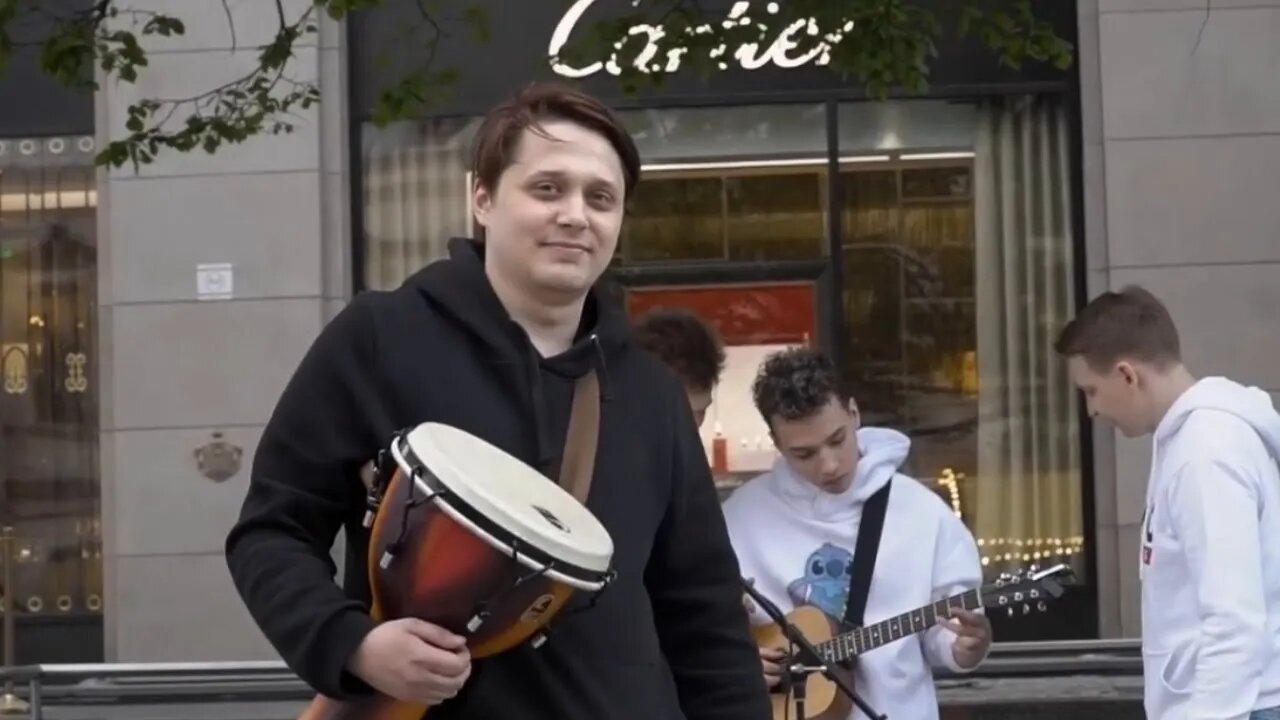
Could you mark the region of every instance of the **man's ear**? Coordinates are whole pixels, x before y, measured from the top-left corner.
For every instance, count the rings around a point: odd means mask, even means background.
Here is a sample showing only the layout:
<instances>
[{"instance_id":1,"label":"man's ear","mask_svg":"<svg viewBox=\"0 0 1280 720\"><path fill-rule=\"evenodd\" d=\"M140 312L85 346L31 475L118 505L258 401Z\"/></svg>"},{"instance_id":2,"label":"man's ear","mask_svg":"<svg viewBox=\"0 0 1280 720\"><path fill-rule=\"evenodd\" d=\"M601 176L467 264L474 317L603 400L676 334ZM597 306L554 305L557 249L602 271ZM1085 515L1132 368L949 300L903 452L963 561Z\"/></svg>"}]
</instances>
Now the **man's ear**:
<instances>
[{"instance_id":1,"label":"man's ear","mask_svg":"<svg viewBox=\"0 0 1280 720\"><path fill-rule=\"evenodd\" d=\"M476 223L483 227L487 227L487 218L492 208L493 196L489 190L477 181L474 186L472 201L473 213Z\"/></svg>"},{"instance_id":2,"label":"man's ear","mask_svg":"<svg viewBox=\"0 0 1280 720\"><path fill-rule=\"evenodd\" d=\"M1131 386L1137 386L1140 380L1138 371L1132 364L1126 361L1120 361L1116 366L1116 372L1120 374L1125 383Z\"/></svg>"}]
</instances>

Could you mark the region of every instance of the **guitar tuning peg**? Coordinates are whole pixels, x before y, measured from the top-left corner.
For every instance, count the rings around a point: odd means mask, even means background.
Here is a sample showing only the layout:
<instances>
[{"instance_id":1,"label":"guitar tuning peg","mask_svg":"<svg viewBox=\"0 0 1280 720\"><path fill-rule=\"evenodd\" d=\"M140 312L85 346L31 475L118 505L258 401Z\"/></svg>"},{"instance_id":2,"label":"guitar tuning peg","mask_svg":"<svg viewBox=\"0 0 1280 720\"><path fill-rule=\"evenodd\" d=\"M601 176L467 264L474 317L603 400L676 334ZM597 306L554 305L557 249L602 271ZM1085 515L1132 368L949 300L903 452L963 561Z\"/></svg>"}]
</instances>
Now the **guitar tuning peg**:
<instances>
[{"instance_id":1,"label":"guitar tuning peg","mask_svg":"<svg viewBox=\"0 0 1280 720\"><path fill-rule=\"evenodd\" d=\"M1047 604L1042 600L1037 603L1037 609L1041 612L1047 612Z\"/></svg>"},{"instance_id":2,"label":"guitar tuning peg","mask_svg":"<svg viewBox=\"0 0 1280 720\"><path fill-rule=\"evenodd\" d=\"M1014 609L1011 605L1007 610L1007 616L1012 619L1015 615L1015 613Z\"/></svg>"},{"instance_id":3,"label":"guitar tuning peg","mask_svg":"<svg viewBox=\"0 0 1280 720\"><path fill-rule=\"evenodd\" d=\"M1028 604L1024 603L1023 606L1023 614L1024 616L1030 614L1031 610L1031 608Z\"/></svg>"}]
</instances>

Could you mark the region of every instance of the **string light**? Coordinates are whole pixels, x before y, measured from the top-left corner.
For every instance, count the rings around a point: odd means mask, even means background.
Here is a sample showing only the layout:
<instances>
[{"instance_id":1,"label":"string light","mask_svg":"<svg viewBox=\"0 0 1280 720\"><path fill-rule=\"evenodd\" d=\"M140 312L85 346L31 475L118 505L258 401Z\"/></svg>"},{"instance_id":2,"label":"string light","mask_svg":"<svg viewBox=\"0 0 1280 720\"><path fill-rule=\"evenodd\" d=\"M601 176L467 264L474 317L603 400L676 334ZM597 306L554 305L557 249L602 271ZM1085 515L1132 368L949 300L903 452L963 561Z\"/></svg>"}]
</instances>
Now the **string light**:
<instances>
[{"instance_id":1,"label":"string light","mask_svg":"<svg viewBox=\"0 0 1280 720\"><path fill-rule=\"evenodd\" d=\"M1083 553L1084 543L1083 535L1066 537L994 538L976 538L977 545L985 551L992 551L981 556L981 564L986 567L993 563L1026 563L1071 557ZM950 468L944 468L936 483L947 491L952 511L957 518L964 518L958 483L966 477L963 473L956 473Z\"/></svg>"},{"instance_id":2,"label":"string light","mask_svg":"<svg viewBox=\"0 0 1280 720\"><path fill-rule=\"evenodd\" d=\"M955 473L949 468L945 468L937 482L948 490L950 497L950 502L953 513L958 518L963 518L958 482L964 475Z\"/></svg>"}]
</instances>

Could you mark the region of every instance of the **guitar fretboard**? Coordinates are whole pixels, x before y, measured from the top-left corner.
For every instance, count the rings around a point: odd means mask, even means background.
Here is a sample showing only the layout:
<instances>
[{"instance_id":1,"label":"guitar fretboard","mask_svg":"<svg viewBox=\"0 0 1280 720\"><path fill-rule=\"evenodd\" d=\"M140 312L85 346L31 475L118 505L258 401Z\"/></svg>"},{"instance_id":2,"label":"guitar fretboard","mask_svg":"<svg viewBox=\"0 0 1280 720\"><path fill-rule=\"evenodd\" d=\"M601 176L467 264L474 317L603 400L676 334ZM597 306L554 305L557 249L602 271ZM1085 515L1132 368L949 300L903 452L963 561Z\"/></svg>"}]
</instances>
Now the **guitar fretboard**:
<instances>
[{"instance_id":1,"label":"guitar fretboard","mask_svg":"<svg viewBox=\"0 0 1280 720\"><path fill-rule=\"evenodd\" d=\"M826 662L833 663L843 662L857 655L932 627L939 617L950 617L949 608L962 608L968 610L978 610L981 606L979 590L971 590L936 602L879 622L841 634L815 646Z\"/></svg>"}]
</instances>

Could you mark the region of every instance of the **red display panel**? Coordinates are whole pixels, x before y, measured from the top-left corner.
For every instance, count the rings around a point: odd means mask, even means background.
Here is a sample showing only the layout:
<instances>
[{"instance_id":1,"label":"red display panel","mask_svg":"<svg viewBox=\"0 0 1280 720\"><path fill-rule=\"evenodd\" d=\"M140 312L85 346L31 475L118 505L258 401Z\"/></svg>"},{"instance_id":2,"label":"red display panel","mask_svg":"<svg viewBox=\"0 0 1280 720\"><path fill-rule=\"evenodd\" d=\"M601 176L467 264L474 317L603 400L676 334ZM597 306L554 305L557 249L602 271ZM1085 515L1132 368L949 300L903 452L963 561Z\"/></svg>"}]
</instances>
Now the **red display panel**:
<instances>
[{"instance_id":1,"label":"red display panel","mask_svg":"<svg viewBox=\"0 0 1280 720\"><path fill-rule=\"evenodd\" d=\"M642 288L627 290L627 310L631 320L651 310L662 308L682 308L692 311L713 326L727 345L811 344L816 332L815 294L813 284L805 282L750 285Z\"/></svg>"}]
</instances>

